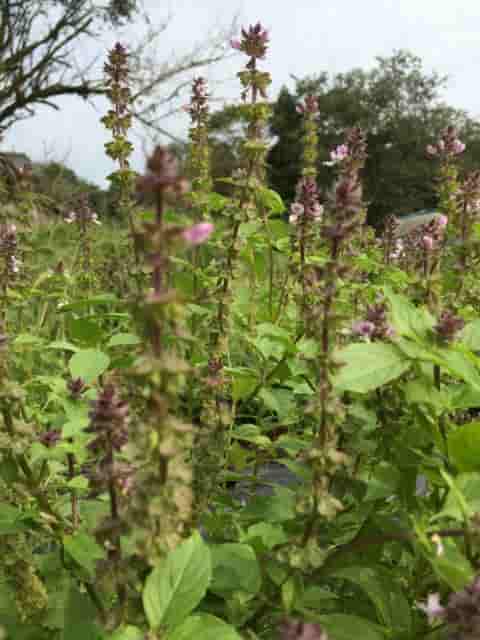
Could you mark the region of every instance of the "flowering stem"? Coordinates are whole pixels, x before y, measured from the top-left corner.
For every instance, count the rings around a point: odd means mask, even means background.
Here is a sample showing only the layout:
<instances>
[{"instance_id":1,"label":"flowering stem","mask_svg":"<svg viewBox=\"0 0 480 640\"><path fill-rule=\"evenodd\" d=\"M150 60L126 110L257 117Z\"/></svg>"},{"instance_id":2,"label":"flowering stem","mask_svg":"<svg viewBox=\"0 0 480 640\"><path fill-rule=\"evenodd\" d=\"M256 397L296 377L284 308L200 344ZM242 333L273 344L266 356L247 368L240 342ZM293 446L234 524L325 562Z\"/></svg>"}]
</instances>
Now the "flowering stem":
<instances>
[{"instance_id":1,"label":"flowering stem","mask_svg":"<svg viewBox=\"0 0 480 640\"><path fill-rule=\"evenodd\" d=\"M78 499L75 488L72 488L70 493L71 495L71 501L72 523L73 529L76 530L79 524ZM72 480L75 476L75 457L73 453L67 454L68 472L69 479Z\"/></svg>"}]
</instances>

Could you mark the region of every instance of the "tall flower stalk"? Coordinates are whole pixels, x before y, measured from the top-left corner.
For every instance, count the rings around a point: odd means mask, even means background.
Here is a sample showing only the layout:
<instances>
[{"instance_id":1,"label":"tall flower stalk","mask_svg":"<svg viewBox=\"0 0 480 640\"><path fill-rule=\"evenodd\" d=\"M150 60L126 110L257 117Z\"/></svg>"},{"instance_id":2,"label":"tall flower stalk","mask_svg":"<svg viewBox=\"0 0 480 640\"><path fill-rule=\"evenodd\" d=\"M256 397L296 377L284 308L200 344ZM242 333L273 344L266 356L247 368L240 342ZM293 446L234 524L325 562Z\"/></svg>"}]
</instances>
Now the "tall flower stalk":
<instances>
[{"instance_id":1,"label":"tall flower stalk","mask_svg":"<svg viewBox=\"0 0 480 640\"><path fill-rule=\"evenodd\" d=\"M231 44L233 48L242 52L249 57L244 69L237 74L242 86L242 111L247 121L247 134L242 146L242 165L236 180L237 192L230 237L227 248L225 269L219 283L219 300L217 316L218 332L216 340L220 352L214 355L221 357L226 349L225 341L227 334L228 308L231 284L234 277L234 270L238 249L238 236L241 223L256 214L255 191L262 185L265 171L265 159L268 148L263 136L263 132L269 113L269 107L266 103L267 89L271 82L270 73L259 71L258 62L266 57L269 39L268 31L259 23L242 30L240 40L232 40Z\"/></svg>"},{"instance_id":2,"label":"tall flower stalk","mask_svg":"<svg viewBox=\"0 0 480 640\"><path fill-rule=\"evenodd\" d=\"M426 152L428 157L438 160L439 164L438 182L437 185L438 205L441 212L451 220L455 225L458 221L458 202L457 198L458 192L458 169L457 158L464 153L466 146L458 137L456 128L449 125L441 134L439 139L435 144L431 144L426 147Z\"/></svg>"},{"instance_id":3,"label":"tall flower stalk","mask_svg":"<svg viewBox=\"0 0 480 640\"><path fill-rule=\"evenodd\" d=\"M119 194L118 204L121 214L128 219L130 228L137 267L139 259L135 243L135 229L132 214L133 205L132 200L132 193L135 175L129 164L129 158L133 150L133 146L128 139L128 132L131 127L132 118L130 109L131 99L131 92L129 86L129 63L127 49L118 42L109 53L108 60L104 66L107 89L107 95L110 100L112 107L102 119L104 126L112 132L113 140L105 144L106 154L114 161L118 162L119 168L107 177Z\"/></svg>"},{"instance_id":4,"label":"tall flower stalk","mask_svg":"<svg viewBox=\"0 0 480 640\"><path fill-rule=\"evenodd\" d=\"M460 271L464 274L468 267L471 259L473 225L478 217L480 210L480 171L476 170L469 173L460 184L458 196L458 202L460 217L460 231L461 247L459 259L459 263ZM463 284L464 278L461 279Z\"/></svg>"},{"instance_id":5,"label":"tall flower stalk","mask_svg":"<svg viewBox=\"0 0 480 640\"><path fill-rule=\"evenodd\" d=\"M339 291L339 282L350 272L350 266L344 254L362 223L364 207L360 174L366 159L366 146L364 134L358 127L348 132L345 144L335 150L339 174L331 195L322 224L322 234L326 244L328 257L323 267L312 270L310 279L313 295L319 302L311 307L309 321L318 328L320 344L320 354L318 362L318 376L319 382L318 395L310 407L310 413L318 418L318 424L315 430L314 441L309 457L313 471L313 492L310 518L304 534L304 544L310 540L315 529L318 514L331 519L343 506L330 492L331 481L338 467L347 463L345 455L338 450L336 426L343 416L343 408L332 387L332 377L341 365L334 360L333 353L336 342L337 317L335 306Z\"/></svg>"},{"instance_id":6,"label":"tall flower stalk","mask_svg":"<svg viewBox=\"0 0 480 640\"><path fill-rule=\"evenodd\" d=\"M117 627L122 615L122 610L126 602L126 586L122 573L122 557L121 536L125 531L125 522L122 516L120 502L123 480L123 474L116 457L125 445L128 439L127 421L129 410L128 404L119 398L117 391L113 385L107 385L100 393L97 399L93 402L90 414L90 425L85 431L93 435L89 448L96 457L95 469L91 477L90 483L96 494L107 492L110 505L110 514L97 528L97 538L108 551L109 568L114 577L120 610L112 624Z\"/></svg>"},{"instance_id":7,"label":"tall flower stalk","mask_svg":"<svg viewBox=\"0 0 480 640\"><path fill-rule=\"evenodd\" d=\"M303 104L299 104L297 109L303 116L304 123L303 150L303 163L302 174L296 188L296 197L290 208L289 222L295 225L298 231L299 274L301 290L301 315L304 320L307 303L307 287L306 274L308 245L312 235L312 223L320 222L323 214L323 208L320 204L317 183L317 167L318 145L317 120L319 112L317 99L309 94Z\"/></svg>"},{"instance_id":8,"label":"tall flower stalk","mask_svg":"<svg viewBox=\"0 0 480 640\"><path fill-rule=\"evenodd\" d=\"M0 227L0 323L0 332L6 330L6 325L8 301L8 290L18 273L20 266L20 262L17 256L18 247L17 236L17 227L13 224L4 223Z\"/></svg>"},{"instance_id":9,"label":"tall flower stalk","mask_svg":"<svg viewBox=\"0 0 480 640\"><path fill-rule=\"evenodd\" d=\"M182 390L181 380L189 370L188 365L180 358L173 345L166 344L166 329L171 337L177 334L179 317L173 304L176 300L175 290L169 289L167 275L170 268L170 256L176 245L196 246L207 239L213 228L210 223L199 223L187 229L164 223L164 204L167 193L182 193L186 181L179 175L176 159L167 149L157 146L147 163L147 174L138 180L139 188L154 193L156 205L155 222L145 225L144 231L138 239L152 269L152 287L140 309L150 343L135 371L144 401L141 420L135 425L134 452L136 471L130 503L130 517L135 526L132 533L138 553L148 564L153 565L180 541L188 532L192 516L192 474L190 456L192 441L192 426L176 417L178 398Z\"/></svg>"}]
</instances>

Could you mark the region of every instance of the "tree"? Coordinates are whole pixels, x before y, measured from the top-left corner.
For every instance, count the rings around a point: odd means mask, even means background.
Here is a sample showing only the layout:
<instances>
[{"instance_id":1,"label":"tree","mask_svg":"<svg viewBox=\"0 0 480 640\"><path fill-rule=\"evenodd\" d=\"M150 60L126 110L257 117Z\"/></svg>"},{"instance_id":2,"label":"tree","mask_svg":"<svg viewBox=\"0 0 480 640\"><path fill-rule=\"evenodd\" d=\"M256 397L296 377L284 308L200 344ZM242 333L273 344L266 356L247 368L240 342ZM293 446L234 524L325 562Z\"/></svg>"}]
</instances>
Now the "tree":
<instances>
[{"instance_id":1,"label":"tree","mask_svg":"<svg viewBox=\"0 0 480 640\"><path fill-rule=\"evenodd\" d=\"M225 42L235 24L209 35L180 57L172 57L166 62L160 62L154 51L157 39L169 25L171 16L158 26L152 26L147 14L142 14L135 0L110 0L102 4L95 0L0 0L0 131L4 131L21 119L31 117L39 105L58 109L57 98L71 94L87 99L104 93L103 74L95 58L78 62L75 54L85 48L86 41L99 39L105 30L135 22L136 31L140 31L140 18L147 27L137 45L130 47L132 93L137 105L143 100L143 104L134 108L133 115L146 126L165 132L157 123L159 112L158 106L170 106L188 84L184 74L219 61L226 56ZM159 101L157 91L161 87L166 91Z\"/></svg>"},{"instance_id":2,"label":"tree","mask_svg":"<svg viewBox=\"0 0 480 640\"><path fill-rule=\"evenodd\" d=\"M425 158L425 146L436 138L441 129L450 124L458 125L461 139L468 144L464 159L465 167L471 167L480 161L480 126L463 111L452 108L440 101L439 95L447 80L436 73L426 74L419 58L406 51L400 51L387 58L378 58L375 68L370 71L355 69L347 73L330 76L326 73L301 80L297 79L295 93L283 88L274 106L271 132L277 139L268 157L270 179L273 187L287 200L293 199L293 189L300 172L300 153L301 119L294 107L308 92L318 96L320 107L319 132L319 182L327 189L333 178L332 171L321 164L329 159L329 151L342 141L342 135L346 128L359 124L367 133L369 155L364 173L370 223L378 225L384 216L390 213L402 213L434 206L436 202L433 188L434 164Z\"/></svg>"}]
</instances>

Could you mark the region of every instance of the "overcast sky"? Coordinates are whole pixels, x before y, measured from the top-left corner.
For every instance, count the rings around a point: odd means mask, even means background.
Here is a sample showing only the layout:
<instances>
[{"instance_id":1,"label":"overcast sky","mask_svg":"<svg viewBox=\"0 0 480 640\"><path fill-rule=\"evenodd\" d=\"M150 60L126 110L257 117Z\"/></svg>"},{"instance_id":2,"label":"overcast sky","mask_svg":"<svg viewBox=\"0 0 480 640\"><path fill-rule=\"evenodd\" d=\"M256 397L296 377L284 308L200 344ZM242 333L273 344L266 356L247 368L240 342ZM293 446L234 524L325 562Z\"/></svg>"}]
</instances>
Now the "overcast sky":
<instances>
[{"instance_id":1,"label":"overcast sky","mask_svg":"<svg viewBox=\"0 0 480 640\"><path fill-rule=\"evenodd\" d=\"M170 3L173 19L159 43L159 52L167 58L175 53L186 52L193 41L198 41L215 25L228 24L234 14L240 10L241 24L247 24L260 20L271 32L271 46L262 68L271 72L274 81L269 95L275 96L282 84L294 87L290 75L301 77L323 71L339 72L358 67L368 68L374 64L376 56L387 56L397 49L407 49L422 58L426 71L435 70L450 77L444 98L453 106L465 109L473 116L480 116L480 93L477 86L480 69L480 2L476 0L298 0L290 4L285 0L176 0ZM3 148L25 152L36 162L47 158L64 161L80 175L101 185L113 167L102 151L108 136L99 120L107 108L106 101L98 100L95 109L78 98L66 98L58 102L62 111L39 109L35 117L14 126L5 139ZM242 62L240 57L226 61L206 76L217 84L216 92L229 98L238 95L235 74ZM169 9L157 9L159 1L145 0L144 5L148 10L154 24L165 19ZM179 137L185 137L188 123L184 117L168 124ZM142 146L137 138L132 166L140 171L144 164ZM112 45L118 35L112 33L103 44L105 50ZM128 41L130 35L123 32L123 38ZM93 49L81 55L95 54Z\"/></svg>"}]
</instances>

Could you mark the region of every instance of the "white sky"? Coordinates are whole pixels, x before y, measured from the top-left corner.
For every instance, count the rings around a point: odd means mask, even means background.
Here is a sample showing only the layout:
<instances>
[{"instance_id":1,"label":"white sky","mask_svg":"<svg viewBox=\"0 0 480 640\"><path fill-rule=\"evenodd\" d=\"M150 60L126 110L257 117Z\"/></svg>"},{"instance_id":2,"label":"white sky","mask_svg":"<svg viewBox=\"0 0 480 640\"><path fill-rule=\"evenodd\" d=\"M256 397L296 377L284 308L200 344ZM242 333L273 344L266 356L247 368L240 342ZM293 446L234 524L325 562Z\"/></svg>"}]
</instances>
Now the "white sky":
<instances>
[{"instance_id":1,"label":"white sky","mask_svg":"<svg viewBox=\"0 0 480 640\"><path fill-rule=\"evenodd\" d=\"M271 94L272 98L283 84L293 87L292 74L301 77L323 71L339 72L358 67L368 68L373 65L376 56L387 56L397 49L408 49L423 59L425 71L435 70L451 78L444 98L454 106L468 110L474 116L480 115L480 94L478 90L478 78L480 70L480 1L472 0L297 0L293 3L281 0L172 0L170 6L174 18L161 38L159 51L168 58L174 49L179 54L187 51L190 43L199 40L216 24L227 24L235 13L240 11L242 24L246 25L259 20L270 30L271 42L268 57L262 67L273 75ZM98 100L96 110L78 98L66 98L58 101L62 108L59 112L42 108L34 118L15 125L7 135L3 145L6 149L26 152L34 161L41 161L48 157L65 162L80 175L102 185L105 177L114 168L103 152L103 144L110 138L99 121L108 106L105 100ZM238 97L236 74L243 60L235 56L208 74L212 80L228 80L216 89L223 96ZM154 24L165 18L169 9L157 9L159 1L143 0ZM132 166L140 171L144 165L142 148L138 140L133 140L136 145ZM181 138L186 136L187 119L180 118L169 125ZM113 33L104 44L105 51L114 43L118 35ZM130 36L123 33L126 45Z\"/></svg>"}]
</instances>

